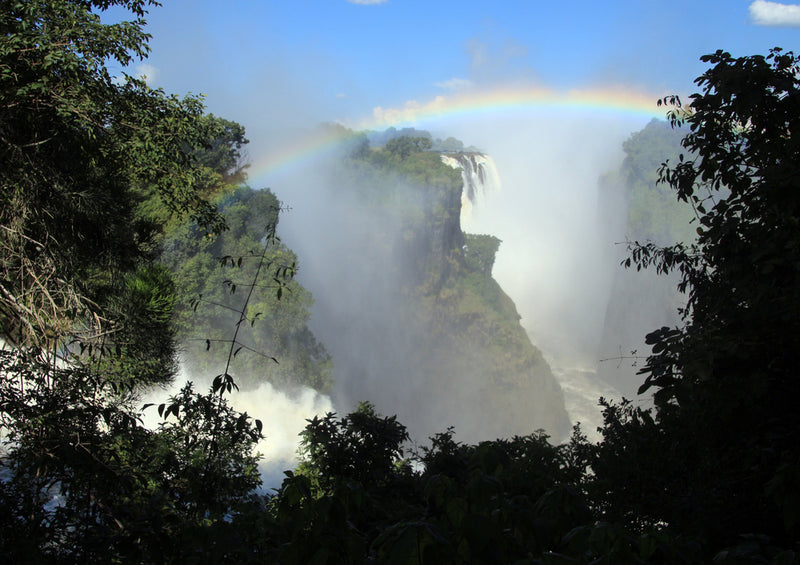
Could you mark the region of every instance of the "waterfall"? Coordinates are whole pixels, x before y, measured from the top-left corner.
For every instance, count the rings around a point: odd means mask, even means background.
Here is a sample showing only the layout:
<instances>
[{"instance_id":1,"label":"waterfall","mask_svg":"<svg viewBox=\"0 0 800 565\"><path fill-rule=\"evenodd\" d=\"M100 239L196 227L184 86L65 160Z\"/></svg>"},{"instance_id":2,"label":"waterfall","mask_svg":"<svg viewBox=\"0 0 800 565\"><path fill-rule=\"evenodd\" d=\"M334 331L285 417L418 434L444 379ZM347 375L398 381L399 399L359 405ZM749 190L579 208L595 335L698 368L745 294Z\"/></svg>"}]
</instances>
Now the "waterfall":
<instances>
[{"instance_id":1,"label":"waterfall","mask_svg":"<svg viewBox=\"0 0 800 565\"><path fill-rule=\"evenodd\" d=\"M461 169L463 184L462 194L461 219L462 228L468 230L473 213L473 207L491 193L497 191L501 188L500 179L494 162L490 156L479 153L445 153L441 154L441 158L444 163L454 168Z\"/></svg>"},{"instance_id":2,"label":"waterfall","mask_svg":"<svg viewBox=\"0 0 800 565\"><path fill-rule=\"evenodd\" d=\"M582 431L593 440L601 438L596 429L604 423L597 402L598 397L617 399L623 395L597 376L594 344L598 337L607 299L603 284L610 286L611 273L605 268L607 238L598 236L596 202L600 196L596 168L583 166L554 168L554 163L565 162L562 153L542 151L535 166L521 159L512 145L495 149L503 167L504 194L498 194L500 181L493 159L486 154L469 152L440 154L444 163L462 171L462 190L461 226L465 232L493 235L503 240L492 271L493 277L513 300L522 318L521 322L534 345L542 350L563 392L566 408L572 421L584 423ZM588 272L596 273L590 286L583 283ZM508 162L524 164L510 171L504 167ZM605 194L607 207L617 202ZM558 191L548 190L549 186L560 186ZM616 265L612 254L610 264ZM508 159L509 153L517 159Z\"/></svg>"}]
</instances>

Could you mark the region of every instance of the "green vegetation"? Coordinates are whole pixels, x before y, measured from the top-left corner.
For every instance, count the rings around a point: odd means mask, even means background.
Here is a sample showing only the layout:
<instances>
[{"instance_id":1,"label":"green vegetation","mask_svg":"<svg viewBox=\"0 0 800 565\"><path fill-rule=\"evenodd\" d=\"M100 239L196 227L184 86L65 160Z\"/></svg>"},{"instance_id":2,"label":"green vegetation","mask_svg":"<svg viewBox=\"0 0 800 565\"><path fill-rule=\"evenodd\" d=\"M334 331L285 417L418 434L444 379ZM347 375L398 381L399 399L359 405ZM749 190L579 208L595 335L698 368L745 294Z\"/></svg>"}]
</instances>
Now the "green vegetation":
<instances>
[{"instance_id":1,"label":"green vegetation","mask_svg":"<svg viewBox=\"0 0 800 565\"><path fill-rule=\"evenodd\" d=\"M798 392L794 355L800 338L797 257L799 241L796 178L798 149L791 136L798 126L798 59L777 49L768 55L736 59L721 51L702 59L714 66L697 80L703 92L694 95L687 111L675 97L665 101L675 106L671 122L690 128L682 144L688 152L660 170L659 177L696 210L698 241L661 247L651 243L634 245L628 263L677 273L688 298L680 327L659 329L646 337L653 350L641 372L646 376L640 391L654 390L655 410L651 415L627 406L609 407L599 466L595 466L599 484L607 487L608 514L619 518L635 514L639 528L665 522L676 531L691 532L711 548L741 544L740 552L756 538L763 548L771 544L795 549L798 538L796 496L798 418L792 400Z\"/></svg>"},{"instance_id":2,"label":"green vegetation","mask_svg":"<svg viewBox=\"0 0 800 565\"><path fill-rule=\"evenodd\" d=\"M540 351L534 347L520 324L517 309L490 274L500 241L492 236L463 234L460 225L462 182L460 171L442 162L441 154L431 150L430 136L415 130L415 137L393 137L380 148L358 143L337 170L337 195L346 196L364 208L361 213L377 220L358 256L343 263L380 261L393 270L391 281L400 281L375 301L395 306L402 329L390 328L393 351L413 343L403 351L404 368L389 368L385 379L403 378L413 382L409 388L420 387L445 400L447 419L430 411L432 402L417 411L434 427L454 425L462 437L473 438L505 435L520 429L544 429L561 437L568 435L570 427L561 391ZM481 414L467 415L459 406L481 406ZM359 285L358 277L350 284ZM364 295L373 292L365 287Z\"/></svg>"},{"instance_id":3,"label":"green vegetation","mask_svg":"<svg viewBox=\"0 0 800 565\"><path fill-rule=\"evenodd\" d=\"M626 189L626 197L628 205L627 234L630 239L641 241L653 241L663 245L678 241L689 242L694 238L694 231L689 222L693 217L692 210L688 204L676 199L667 186L657 182L658 167L665 161L676 161L682 149L680 143L686 131L679 128L671 128L669 123L653 119L642 131L633 134L623 145L626 156L621 168Z\"/></svg>"},{"instance_id":4,"label":"green vegetation","mask_svg":"<svg viewBox=\"0 0 800 565\"><path fill-rule=\"evenodd\" d=\"M469 270L476 271L488 276L490 276L493 269L496 253L501 243L498 237L488 235L465 234L465 238L464 255L466 264Z\"/></svg>"},{"instance_id":5,"label":"green vegetation","mask_svg":"<svg viewBox=\"0 0 800 565\"><path fill-rule=\"evenodd\" d=\"M109 75L104 64L109 57L123 64L145 53L145 37L138 22L106 26L84 6L69 2L38 3L17 2L4 5L1 23L4 38L0 50L0 86L3 174L0 245L2 275L0 317L6 342L51 352L72 342L108 349L119 326L108 315L114 301L121 301L131 285L125 281L147 258L150 243L159 229L149 217L140 215L136 203L147 192L171 214L192 217L215 233L224 225L214 209L202 199L197 181L199 170L186 151L200 150L209 137L209 124L203 117L198 99L169 97L133 79L117 84ZM137 16L143 13L143 2L126 2ZM126 320L129 334L137 334L136 317ZM169 370L154 380L169 378Z\"/></svg>"},{"instance_id":6,"label":"green vegetation","mask_svg":"<svg viewBox=\"0 0 800 565\"><path fill-rule=\"evenodd\" d=\"M286 386L305 385L327 393L332 384L330 356L306 326L312 301L311 294L293 279L298 258L281 243L275 232L279 217L280 203L270 191L240 187L228 191L217 199L220 213L229 228L217 237L208 237L197 223L184 224L171 231L164 241L162 259L174 273L175 283L181 297L176 307L176 325L187 365L193 374L209 374L224 368L228 354L232 328L236 327L248 296L244 322L239 327L237 338L239 350L232 373L241 387L252 388L263 382ZM257 270L260 270L258 283L253 287Z\"/></svg>"},{"instance_id":7,"label":"green vegetation","mask_svg":"<svg viewBox=\"0 0 800 565\"><path fill-rule=\"evenodd\" d=\"M640 131L632 134L623 144L625 157L619 169L603 178L602 184L607 200L614 202L616 207L606 206L605 217L613 218L620 214L618 207L626 211L622 233L614 234L618 241L654 242L659 245L667 245L679 241L686 243L693 241L696 236L693 211L688 203L676 199L670 187L658 181L658 169L664 161L675 162L684 150L680 142L687 132L686 128L672 128L668 122L654 119ZM610 383L625 396L635 395L642 378L637 372L646 355L648 347L644 342L644 335L657 326L679 323L678 311L685 302L685 297L676 289L677 281L675 276L663 276L653 271L616 269L605 316L603 338L598 350L598 357L604 360L597 365L597 375L606 382ZM628 251L620 245L618 262L626 260ZM614 194L621 189L624 196L624 205L620 206Z\"/></svg>"},{"instance_id":8,"label":"green vegetation","mask_svg":"<svg viewBox=\"0 0 800 565\"><path fill-rule=\"evenodd\" d=\"M142 19L147 3L139 0L83 2L59 0L44 2L5 2L0 10L0 159L0 323L6 347L0 352L0 422L3 446L0 492L0 543L5 560L18 563L163 562L187 547L203 547L207 531L220 531L259 482L253 450L261 425L231 410L218 391L200 395L188 387L158 410L165 417L155 432L142 428L135 398L145 386L170 381L176 369L172 317L177 298L170 274L155 256L166 225L191 220L212 236L225 230L224 220L205 198L215 173L196 158L219 138L221 121L204 115L198 98L177 99L132 78L113 80L105 65L110 59L123 66L147 51ZM115 5L126 7L137 20L105 25L94 11Z\"/></svg>"},{"instance_id":9,"label":"green vegetation","mask_svg":"<svg viewBox=\"0 0 800 565\"><path fill-rule=\"evenodd\" d=\"M231 251L222 261L242 271L240 289L266 279L264 293L248 293L240 308L251 321L259 311L300 334L308 296L290 281L295 258L273 235L278 203L271 193L227 186L242 172L236 158L245 133L236 125L203 114L199 100L173 98L132 79L117 83L104 67L109 58L123 64L147 51L141 21L104 25L93 11L120 5L141 19L148 4L140 0L52 1L4 3L0 11L0 157L0 325L6 345L0 352L0 421L3 445L0 487L0 550L12 563L709 563L796 563L800 536L796 353L800 339L800 198L796 187L800 149L791 136L800 126L800 59L783 51L737 59L721 51L702 59L710 64L688 109L671 96L673 126L686 125L685 154L659 170L659 180L695 211L697 239L663 247L652 242L632 245L629 265L677 272L688 299L681 326L652 331L642 390L654 390L654 410L606 402L602 442L591 445L577 428L568 443L553 446L542 432L470 445L457 443L451 429L432 437L431 445L408 452L406 426L364 402L352 415L314 418L303 433L304 462L273 495L260 495L255 444L262 436L261 423L229 408L225 396L235 382L226 369L206 394L188 386L156 408L161 421L156 430L143 428L136 395L148 384L168 382L175 369L173 314L185 332L192 315L177 287L208 291L201 283L220 275L208 258ZM482 357L506 370L489 339L510 343L513 306L488 277L497 239L463 235L452 217L458 179L413 139L378 150L363 146L348 164L373 178L427 179L422 185L354 186L384 204L413 190L413 198L379 212L397 214L412 232L403 242L426 252L412 260L405 290L440 333L432 346L448 353L464 335L464 371ZM520 389L482 365L487 381L485 410L501 419ZM154 198L163 203L170 216L155 214ZM536 353L508 350L517 361ZM159 258L173 262L175 277Z\"/></svg>"}]
</instances>

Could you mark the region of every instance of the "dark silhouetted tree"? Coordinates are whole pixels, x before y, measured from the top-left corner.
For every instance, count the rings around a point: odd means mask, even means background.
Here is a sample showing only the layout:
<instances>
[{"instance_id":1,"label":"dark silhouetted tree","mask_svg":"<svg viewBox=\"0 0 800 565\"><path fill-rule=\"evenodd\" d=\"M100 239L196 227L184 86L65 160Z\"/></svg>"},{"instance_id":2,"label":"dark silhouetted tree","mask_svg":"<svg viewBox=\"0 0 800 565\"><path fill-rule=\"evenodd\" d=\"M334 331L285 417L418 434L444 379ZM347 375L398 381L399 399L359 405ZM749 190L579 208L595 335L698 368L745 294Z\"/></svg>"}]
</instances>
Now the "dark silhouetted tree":
<instances>
[{"instance_id":1,"label":"dark silhouetted tree","mask_svg":"<svg viewBox=\"0 0 800 565\"><path fill-rule=\"evenodd\" d=\"M661 168L658 178L695 209L697 241L661 247L651 243L633 245L627 264L680 274L679 288L688 298L681 328L661 328L646 337L653 350L641 372L646 377L639 392L654 392L655 415L625 406L609 406L600 457L594 467L599 483L607 486L610 515L643 525L667 524L670 529L702 539L710 549L738 544L740 534L762 534L779 546L796 542L800 533L798 494L800 413L795 406L800 393L796 354L800 347L800 144L792 135L800 130L800 69L795 55L775 49L767 56L734 57L722 51L701 58L712 67L695 81L701 89L685 108L676 96L662 100L673 107L669 117L674 125L687 125L689 130L682 143L687 152Z\"/></svg>"}]
</instances>

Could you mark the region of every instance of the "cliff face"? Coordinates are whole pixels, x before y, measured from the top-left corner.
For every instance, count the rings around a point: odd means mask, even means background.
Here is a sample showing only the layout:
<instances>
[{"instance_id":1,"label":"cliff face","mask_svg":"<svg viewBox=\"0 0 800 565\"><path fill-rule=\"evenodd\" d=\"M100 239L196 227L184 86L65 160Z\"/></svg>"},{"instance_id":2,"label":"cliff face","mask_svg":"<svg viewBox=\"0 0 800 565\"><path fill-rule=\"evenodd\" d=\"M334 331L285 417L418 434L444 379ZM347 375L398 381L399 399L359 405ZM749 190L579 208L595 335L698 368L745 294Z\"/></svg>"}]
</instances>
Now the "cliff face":
<instances>
[{"instance_id":1,"label":"cliff face","mask_svg":"<svg viewBox=\"0 0 800 565\"><path fill-rule=\"evenodd\" d=\"M427 223L441 227L432 233L436 253L428 263L426 283L415 288L412 299L420 305L420 314L430 338L425 349L425 370L440 387L456 391L453 407L479 406L479 413L467 411L456 429L475 439L525 433L543 428L555 438L563 437L570 429L562 392L540 351L533 345L519 321L520 317L513 302L491 276L495 253L502 242L493 236L464 234L461 223L465 206L480 205L480 194L496 189L499 181L489 159L477 153L444 155L444 163L462 170L458 189L448 187L441 191L441 207L434 206L426 210ZM440 273L437 265L447 266Z\"/></svg>"},{"instance_id":2,"label":"cliff face","mask_svg":"<svg viewBox=\"0 0 800 565\"><path fill-rule=\"evenodd\" d=\"M424 150L399 158L374 149L358 158L350 158L338 171L333 200L328 200L319 220L335 237L310 254L293 242L308 278L321 278L320 287L307 280L317 300L310 325L333 356L336 401L342 410L362 400L372 400L380 412L398 415L418 440L453 425L459 441L477 441L546 430L555 440L567 436L570 426L561 391L541 353L534 347L521 326L515 306L490 275L499 240L490 236L465 235L461 228L463 180L460 171L442 163L440 154Z\"/></svg>"},{"instance_id":3,"label":"cliff face","mask_svg":"<svg viewBox=\"0 0 800 565\"><path fill-rule=\"evenodd\" d=\"M672 129L667 122L653 120L640 131L633 134L624 143L625 158L619 170L605 177L603 187L609 200L619 200L613 196L614 192L623 194L627 213L621 233L612 235L618 241L626 240L643 242L652 241L659 245L670 245L677 241L687 243L694 240L696 225L691 222L695 216L689 204L678 201L668 187L657 183L659 166L666 160L674 164L685 149L679 144L686 132ZM619 267L615 273L605 317L603 338L597 355L599 359L634 356L645 357L650 354L650 347L643 342L646 334L662 326L674 326L680 323L678 310L685 305L685 296L676 291L679 278L677 272L666 275L656 273L654 269L640 271ZM629 398L635 398L643 377L638 372L641 361L635 367L632 361L624 359L620 362L600 362L597 368L598 376L619 390L621 394ZM628 250L622 249L618 261L628 258Z\"/></svg>"}]
</instances>

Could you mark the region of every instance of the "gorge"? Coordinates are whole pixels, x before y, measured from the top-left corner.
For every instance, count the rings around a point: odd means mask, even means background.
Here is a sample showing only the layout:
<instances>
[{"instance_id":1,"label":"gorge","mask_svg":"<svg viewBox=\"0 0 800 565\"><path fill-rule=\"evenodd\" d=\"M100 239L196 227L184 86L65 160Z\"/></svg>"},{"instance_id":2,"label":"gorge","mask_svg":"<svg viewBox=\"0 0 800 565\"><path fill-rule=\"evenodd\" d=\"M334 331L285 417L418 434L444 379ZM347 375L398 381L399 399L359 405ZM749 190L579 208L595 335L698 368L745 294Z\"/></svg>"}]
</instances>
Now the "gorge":
<instances>
[{"instance_id":1,"label":"gorge","mask_svg":"<svg viewBox=\"0 0 800 565\"><path fill-rule=\"evenodd\" d=\"M453 425L459 440L476 441L544 429L555 438L564 438L570 427L561 391L540 351L533 346L519 323L517 309L490 274L499 240L490 235L465 235L461 228L462 200L473 200L497 178L487 157L468 153L440 155L431 151L417 151L403 156L391 153L391 144L345 157L333 176L305 180L292 187L294 206L280 221L286 243L303 259L298 278L315 295L310 327L331 352L334 365L334 405L351 407L361 400L371 400L379 411L398 415L418 442ZM478 166L457 170L441 161L469 162Z\"/></svg>"},{"instance_id":2,"label":"gorge","mask_svg":"<svg viewBox=\"0 0 800 565\"><path fill-rule=\"evenodd\" d=\"M603 204L589 214L576 213L586 202L556 205L553 194L541 192L542 176L526 182L512 166L503 181L493 158L475 149L426 150L425 133L414 129L392 145L390 136L372 144L363 134L347 133L327 161L282 182L282 195L290 205L280 213L278 231L297 270L299 285L277 302L264 296L261 308L273 309L277 317L259 320L254 331L273 325L296 336L289 341L255 338L248 342L253 348L276 353L280 364L252 362L243 354L234 365L246 390L237 395L236 405L271 423L262 451L271 455L267 464L278 474L295 460L292 440L311 416L332 410L344 414L363 400L407 423L416 443L453 425L458 440L474 442L544 429L557 442L567 437L571 423L582 422L584 432L593 438L601 421L597 398L635 394L636 369L622 361L597 362L623 349L623 340L640 338L662 314L636 321L648 307L643 303L626 309L625 297L648 294L630 273L624 287L612 280L619 269L613 242L622 240L628 202L640 197L626 195L625 170L652 167L651 163L626 163L627 169L600 175L594 168L560 186L562 194L581 188L584 199ZM255 246L265 217L283 205L268 191L243 192L226 200L235 221L231 242L241 237L236 226L247 226ZM563 239L554 244L572 272L593 272L594 281L565 279L553 266L554 254L542 251L542 244L574 225L587 238L577 247ZM567 288L581 288L588 298L547 289L554 279ZM235 320L208 319L222 339ZM526 186L536 190L537 205L519 189ZM570 308L583 317L582 324L571 322ZM219 273L215 288L222 288L227 274ZM235 249L222 246L211 254L223 255ZM613 158L601 166L613 172ZM523 286L514 278L528 272ZM561 219L559 226L542 215ZM635 237L649 237L637 227Z\"/></svg>"}]
</instances>

